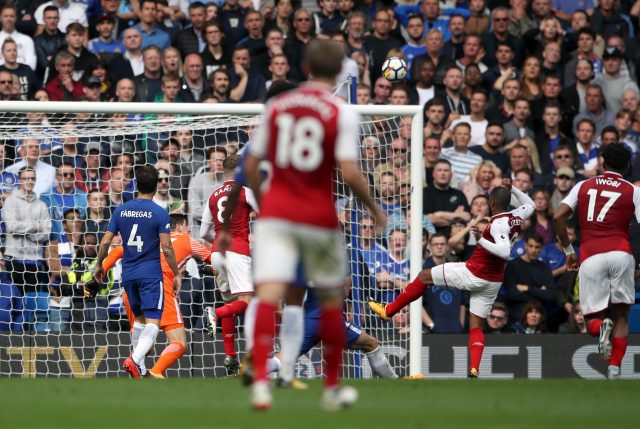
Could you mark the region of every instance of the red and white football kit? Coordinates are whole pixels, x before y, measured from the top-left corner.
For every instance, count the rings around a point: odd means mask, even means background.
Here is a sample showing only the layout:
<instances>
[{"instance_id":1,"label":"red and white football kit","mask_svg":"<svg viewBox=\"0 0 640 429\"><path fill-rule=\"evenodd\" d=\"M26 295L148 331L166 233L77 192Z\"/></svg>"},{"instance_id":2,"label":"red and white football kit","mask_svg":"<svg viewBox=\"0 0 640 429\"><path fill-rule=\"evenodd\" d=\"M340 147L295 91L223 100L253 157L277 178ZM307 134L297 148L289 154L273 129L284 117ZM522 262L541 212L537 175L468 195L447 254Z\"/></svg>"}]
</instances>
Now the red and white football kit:
<instances>
[{"instance_id":1,"label":"red and white football kit","mask_svg":"<svg viewBox=\"0 0 640 429\"><path fill-rule=\"evenodd\" d=\"M608 308L610 302L616 304L633 304L635 299L634 286L634 272L635 264L629 240L629 223L634 215L640 222L640 189L628 182L618 173L607 171L602 175L580 182L574 186L562 203L570 207L577 214L582 236L580 249L579 294L583 313L587 315L599 312Z\"/></svg>"},{"instance_id":2,"label":"red and white football kit","mask_svg":"<svg viewBox=\"0 0 640 429\"><path fill-rule=\"evenodd\" d=\"M504 277L504 273L506 262L510 254L513 243L520 234L523 222L533 214L535 207L533 200L527 195L512 186L512 192L520 202L521 206L509 212L493 215L471 257L465 262L443 264L430 269L434 284L470 291L470 312L481 318L487 317L496 298Z\"/></svg>"},{"instance_id":3,"label":"red and white football kit","mask_svg":"<svg viewBox=\"0 0 640 429\"><path fill-rule=\"evenodd\" d=\"M239 194L237 204L230 222L231 245L225 254L224 261L222 264L223 257L217 250L217 245L214 240L212 258L212 263L218 274L219 289L224 292L227 287L233 295L253 293L253 283L251 273L251 254L249 238L250 232L250 216L253 211L258 212L257 203L252 191L246 187L242 187ZM216 235L223 229L223 216L230 193L234 185L234 181L230 180L225 182L212 193L204 210L203 215L200 236L205 237L212 227Z\"/></svg>"},{"instance_id":4,"label":"red and white football kit","mask_svg":"<svg viewBox=\"0 0 640 429\"><path fill-rule=\"evenodd\" d=\"M357 150L359 118L357 114L340 100L332 98L330 92L316 84L309 83L300 88L277 97L268 105L264 123L255 142L250 145L251 154L270 163L272 167L271 180L261 199L261 212L255 226L254 259L254 276L256 284L269 282L290 283L294 282L298 261L302 262L306 279L320 287L341 285L345 275L344 246L338 223L333 196L333 177L338 161L357 160Z\"/></svg>"}]
</instances>

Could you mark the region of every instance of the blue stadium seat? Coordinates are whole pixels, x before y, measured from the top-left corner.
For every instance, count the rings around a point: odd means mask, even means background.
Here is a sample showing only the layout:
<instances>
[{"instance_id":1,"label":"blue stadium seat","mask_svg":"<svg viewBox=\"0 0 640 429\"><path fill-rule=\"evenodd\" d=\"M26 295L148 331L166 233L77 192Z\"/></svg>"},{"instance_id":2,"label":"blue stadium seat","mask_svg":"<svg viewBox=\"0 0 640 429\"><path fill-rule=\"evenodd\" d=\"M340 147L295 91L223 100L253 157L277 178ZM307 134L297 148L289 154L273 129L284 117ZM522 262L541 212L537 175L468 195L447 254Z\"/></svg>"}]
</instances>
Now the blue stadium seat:
<instances>
[{"instance_id":1,"label":"blue stadium seat","mask_svg":"<svg viewBox=\"0 0 640 429\"><path fill-rule=\"evenodd\" d=\"M37 331L46 331L47 327L49 303L49 293L45 292L37 292L33 293L26 293L24 297L24 324L32 324L31 329Z\"/></svg>"},{"instance_id":2,"label":"blue stadium seat","mask_svg":"<svg viewBox=\"0 0 640 429\"><path fill-rule=\"evenodd\" d=\"M631 306L629 314L629 333L640 333L640 304L635 304Z\"/></svg>"}]
</instances>

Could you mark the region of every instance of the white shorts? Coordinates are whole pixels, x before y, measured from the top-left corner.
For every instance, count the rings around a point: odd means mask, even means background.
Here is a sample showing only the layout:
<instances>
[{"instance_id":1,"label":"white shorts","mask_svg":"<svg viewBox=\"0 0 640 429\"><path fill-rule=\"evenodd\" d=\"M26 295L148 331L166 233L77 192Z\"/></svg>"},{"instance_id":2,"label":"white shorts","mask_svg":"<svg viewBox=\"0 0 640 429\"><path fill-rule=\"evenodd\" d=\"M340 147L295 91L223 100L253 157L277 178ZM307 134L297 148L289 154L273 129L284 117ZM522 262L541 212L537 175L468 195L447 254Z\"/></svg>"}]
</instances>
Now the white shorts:
<instances>
[{"instance_id":1,"label":"white shorts","mask_svg":"<svg viewBox=\"0 0 640 429\"><path fill-rule=\"evenodd\" d=\"M253 282L251 274L251 257L233 252L227 251L224 257L218 252L212 252L212 264L218 274L216 278L218 283L218 287L221 292L229 292L233 295L253 293L254 291Z\"/></svg>"},{"instance_id":2,"label":"white shorts","mask_svg":"<svg viewBox=\"0 0 640 429\"><path fill-rule=\"evenodd\" d=\"M341 232L337 229L330 229L303 225L278 219L259 219L255 222L253 248L254 270L254 277L256 284L267 283L281 283L292 284L297 281L312 282L314 287L342 287L346 275L345 268L345 248ZM304 279L297 279L298 265L301 261Z\"/></svg>"},{"instance_id":3,"label":"white shorts","mask_svg":"<svg viewBox=\"0 0 640 429\"><path fill-rule=\"evenodd\" d=\"M487 318L494 303L502 283L485 280L475 276L469 271L464 262L457 262L453 263L447 263L431 268L431 274L435 285L470 291L470 312L475 315L482 318Z\"/></svg>"},{"instance_id":4,"label":"white shorts","mask_svg":"<svg viewBox=\"0 0 640 429\"><path fill-rule=\"evenodd\" d=\"M590 256L580 265L579 274L579 297L583 314L587 315L599 312L608 308L610 302L614 304L635 304L634 275L635 260L631 254L620 251L611 251Z\"/></svg>"}]
</instances>

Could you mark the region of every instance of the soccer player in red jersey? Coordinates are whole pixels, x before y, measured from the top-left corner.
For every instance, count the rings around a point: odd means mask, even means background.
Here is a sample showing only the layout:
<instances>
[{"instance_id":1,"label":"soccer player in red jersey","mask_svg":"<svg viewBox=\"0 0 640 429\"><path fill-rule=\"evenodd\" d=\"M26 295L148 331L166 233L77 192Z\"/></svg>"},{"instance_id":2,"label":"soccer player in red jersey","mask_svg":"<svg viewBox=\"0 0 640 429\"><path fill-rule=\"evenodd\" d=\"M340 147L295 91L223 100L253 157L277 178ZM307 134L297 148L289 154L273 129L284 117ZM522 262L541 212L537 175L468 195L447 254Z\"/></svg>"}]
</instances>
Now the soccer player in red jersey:
<instances>
[{"instance_id":1,"label":"soccer player in red jersey","mask_svg":"<svg viewBox=\"0 0 640 429\"><path fill-rule=\"evenodd\" d=\"M406 305L422 296L426 288L434 284L470 291L470 326L468 346L470 355L469 378L477 378L485 342L485 338L482 330L484 322L487 317L496 298L504 277L504 270L513 243L521 233L521 224L534 213L535 203L528 195L511 186L511 179L503 179L502 184L490 191L489 202L493 215L482 233L474 226L474 233L478 239L478 244L471 257L465 262L447 263L428 269L422 270L418 277L411 282L393 302L386 304L370 301L369 307L383 319L388 320ZM517 198L521 206L511 211L507 211L512 193Z\"/></svg>"},{"instance_id":2,"label":"soccer player in red jersey","mask_svg":"<svg viewBox=\"0 0 640 429\"><path fill-rule=\"evenodd\" d=\"M214 241L212 257L212 263L217 273L217 282L225 300L225 305L217 308L205 307L206 324L207 332L214 338L217 321L221 321L225 354L225 366L229 375L237 373L239 366L235 349L235 317L245 314L250 300L254 294L254 290L251 269L251 258L249 238L251 213L259 210L253 193L248 187L240 187L234 209L233 215L230 220L229 230L231 237L230 245L223 256L218 249L218 244L211 235L212 228L217 237L224 225L224 216L230 196L235 184L233 178L240 159L240 155L230 155L223 162L225 181L219 188L212 193L204 210L200 232L200 236L210 241Z\"/></svg>"},{"instance_id":3,"label":"soccer player in red jersey","mask_svg":"<svg viewBox=\"0 0 640 429\"><path fill-rule=\"evenodd\" d=\"M302 263L305 278L313 282L322 306L319 337L325 345L326 378L322 405L329 410L336 410L354 403L358 394L352 387L339 387L338 381L345 339L345 332L342 312L343 302L342 283L344 278L345 250L333 199L333 177L338 166L344 180L369 211L379 227L386 225L386 217L368 193L368 187L357 165L359 116L347 105L331 96L331 92L341 68L343 50L334 41L313 39L305 48L303 66L308 73L309 81L296 89L277 96L268 102L264 122L252 144L245 165L248 182L260 204L260 215L255 224L254 257L254 274L257 298L252 359L254 371L251 398L253 409L264 410L271 407L272 395L267 377L266 364L275 333L275 317L278 304L285 295L288 285L295 281L298 262ZM272 166L271 179L260 195L260 178L258 167L261 160L267 160Z\"/></svg>"},{"instance_id":4,"label":"soccer player in red jersey","mask_svg":"<svg viewBox=\"0 0 640 429\"><path fill-rule=\"evenodd\" d=\"M611 379L620 378L620 366L627 347L629 306L635 302L634 283L634 261L629 240L629 224L633 216L640 222L640 189L622 178L630 166L631 155L623 144L609 144L604 147L600 155L603 162L603 174L576 184L562 202L554 215L555 228L567 257L566 265L569 270L578 270L577 258L569 240L566 228L567 219L576 210L582 237L580 250L579 279L579 295L589 334L599 337L598 348L601 358L609 361L607 377ZM610 303L612 319L604 317Z\"/></svg>"}]
</instances>

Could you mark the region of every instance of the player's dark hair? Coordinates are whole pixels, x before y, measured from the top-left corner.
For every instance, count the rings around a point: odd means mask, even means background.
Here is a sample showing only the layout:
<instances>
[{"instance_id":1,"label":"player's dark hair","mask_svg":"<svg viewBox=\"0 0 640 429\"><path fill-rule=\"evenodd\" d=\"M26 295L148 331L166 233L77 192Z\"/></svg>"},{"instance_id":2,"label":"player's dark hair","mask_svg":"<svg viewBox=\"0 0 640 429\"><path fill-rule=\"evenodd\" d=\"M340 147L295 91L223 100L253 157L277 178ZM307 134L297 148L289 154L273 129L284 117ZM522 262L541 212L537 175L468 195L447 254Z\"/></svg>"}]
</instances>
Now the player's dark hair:
<instances>
[{"instance_id":1,"label":"player's dark hair","mask_svg":"<svg viewBox=\"0 0 640 429\"><path fill-rule=\"evenodd\" d=\"M240 161L241 157L236 154L232 154L227 156L223 162L223 167L226 172L235 170Z\"/></svg>"},{"instance_id":2,"label":"player's dark hair","mask_svg":"<svg viewBox=\"0 0 640 429\"><path fill-rule=\"evenodd\" d=\"M498 210L502 211L506 211L509 205L511 197L510 191L506 187L498 186L491 190L490 195L490 201L491 199ZM492 214L497 214L496 212Z\"/></svg>"},{"instance_id":3,"label":"player's dark hair","mask_svg":"<svg viewBox=\"0 0 640 429\"><path fill-rule=\"evenodd\" d=\"M173 213L169 215L170 221L170 229L174 229L179 225L184 225L188 224L187 216L181 213Z\"/></svg>"},{"instance_id":4,"label":"player's dark hair","mask_svg":"<svg viewBox=\"0 0 640 429\"><path fill-rule=\"evenodd\" d=\"M342 69L342 60L345 54L343 49L337 42L330 40L312 39L307 45L304 51L303 62L309 67L309 71L312 76L318 78L335 79Z\"/></svg>"},{"instance_id":5,"label":"player's dark hair","mask_svg":"<svg viewBox=\"0 0 640 429\"><path fill-rule=\"evenodd\" d=\"M285 80L279 80L274 82L273 82L266 94L266 101L273 97L296 88L297 88L298 84Z\"/></svg>"},{"instance_id":6,"label":"player's dark hair","mask_svg":"<svg viewBox=\"0 0 640 429\"><path fill-rule=\"evenodd\" d=\"M530 241L528 240L533 240L539 244L542 245L544 244L544 239L541 235L541 234L536 231L531 231L526 235L526 239L525 242Z\"/></svg>"},{"instance_id":7,"label":"player's dark hair","mask_svg":"<svg viewBox=\"0 0 640 429\"><path fill-rule=\"evenodd\" d=\"M136 182L138 191L143 194L150 194L155 193L157 187L157 183L159 175L158 170L154 166L150 164L145 165L136 168L135 173Z\"/></svg>"},{"instance_id":8,"label":"player's dark hair","mask_svg":"<svg viewBox=\"0 0 640 429\"><path fill-rule=\"evenodd\" d=\"M625 174L630 166L631 156L629 151L624 144L620 143L605 145L600 154L604 161L604 165L605 169L614 171L623 174Z\"/></svg>"}]
</instances>

